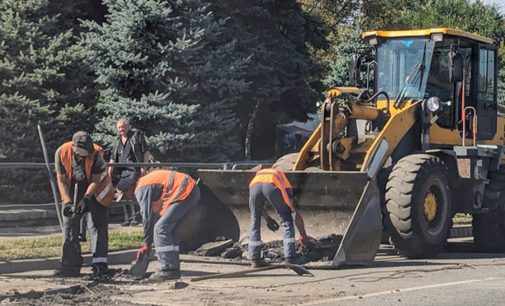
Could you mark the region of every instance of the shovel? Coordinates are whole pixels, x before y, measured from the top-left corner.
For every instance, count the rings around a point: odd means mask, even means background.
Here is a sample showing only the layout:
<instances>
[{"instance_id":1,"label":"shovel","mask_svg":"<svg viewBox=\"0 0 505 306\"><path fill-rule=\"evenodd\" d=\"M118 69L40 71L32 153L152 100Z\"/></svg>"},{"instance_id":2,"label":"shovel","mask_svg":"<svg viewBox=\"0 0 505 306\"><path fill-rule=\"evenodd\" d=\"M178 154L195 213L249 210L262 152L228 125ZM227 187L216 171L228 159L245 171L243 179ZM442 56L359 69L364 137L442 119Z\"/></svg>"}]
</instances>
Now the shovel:
<instances>
[{"instance_id":1,"label":"shovel","mask_svg":"<svg viewBox=\"0 0 505 306\"><path fill-rule=\"evenodd\" d=\"M150 259L150 255L151 251L140 256L139 258L132 262L130 269L130 274L135 280L139 280L145 277L148 267Z\"/></svg>"},{"instance_id":2,"label":"shovel","mask_svg":"<svg viewBox=\"0 0 505 306\"><path fill-rule=\"evenodd\" d=\"M293 271L300 276L308 276L313 277L314 275L304 267L302 265L290 264L285 263L283 264L274 264L262 267L247 269L239 271L234 272L222 273L192 278L191 281L194 282L211 279L226 278L240 277L252 273L283 268L289 269Z\"/></svg>"}]
</instances>

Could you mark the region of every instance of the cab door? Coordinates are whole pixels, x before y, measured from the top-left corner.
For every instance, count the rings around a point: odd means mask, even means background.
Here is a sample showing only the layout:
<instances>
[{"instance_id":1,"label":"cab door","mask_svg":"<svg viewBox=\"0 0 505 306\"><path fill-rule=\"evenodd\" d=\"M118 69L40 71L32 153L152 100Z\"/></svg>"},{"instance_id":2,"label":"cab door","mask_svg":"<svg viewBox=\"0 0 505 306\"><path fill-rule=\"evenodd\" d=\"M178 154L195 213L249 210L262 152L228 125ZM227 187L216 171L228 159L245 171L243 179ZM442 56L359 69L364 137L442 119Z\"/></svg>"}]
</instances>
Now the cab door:
<instances>
[{"instance_id":1,"label":"cab door","mask_svg":"<svg viewBox=\"0 0 505 306\"><path fill-rule=\"evenodd\" d=\"M478 117L477 124L477 136L478 140L488 140L493 138L496 132L497 124L497 86L496 82L497 78L497 62L496 49L491 46L483 46L482 44L479 48L478 58L477 75L475 87L477 90L476 95L477 105L476 105Z\"/></svg>"}]
</instances>

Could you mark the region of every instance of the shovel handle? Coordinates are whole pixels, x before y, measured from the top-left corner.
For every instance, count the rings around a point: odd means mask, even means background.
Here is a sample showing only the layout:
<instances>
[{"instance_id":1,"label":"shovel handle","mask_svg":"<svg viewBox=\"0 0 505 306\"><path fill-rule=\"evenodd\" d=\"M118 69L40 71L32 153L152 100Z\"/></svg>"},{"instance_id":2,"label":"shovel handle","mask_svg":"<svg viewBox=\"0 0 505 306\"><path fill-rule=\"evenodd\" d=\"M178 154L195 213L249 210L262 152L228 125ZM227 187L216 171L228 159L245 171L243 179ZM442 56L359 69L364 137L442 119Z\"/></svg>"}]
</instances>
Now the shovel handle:
<instances>
[{"instance_id":1,"label":"shovel handle","mask_svg":"<svg viewBox=\"0 0 505 306\"><path fill-rule=\"evenodd\" d=\"M192 278L191 281L194 282L211 279L225 278L230 277L236 277L243 276L250 273L265 271L270 270L278 269L284 267L281 265L269 265L269 266L254 268L233 272L221 273L209 275L198 277Z\"/></svg>"}]
</instances>

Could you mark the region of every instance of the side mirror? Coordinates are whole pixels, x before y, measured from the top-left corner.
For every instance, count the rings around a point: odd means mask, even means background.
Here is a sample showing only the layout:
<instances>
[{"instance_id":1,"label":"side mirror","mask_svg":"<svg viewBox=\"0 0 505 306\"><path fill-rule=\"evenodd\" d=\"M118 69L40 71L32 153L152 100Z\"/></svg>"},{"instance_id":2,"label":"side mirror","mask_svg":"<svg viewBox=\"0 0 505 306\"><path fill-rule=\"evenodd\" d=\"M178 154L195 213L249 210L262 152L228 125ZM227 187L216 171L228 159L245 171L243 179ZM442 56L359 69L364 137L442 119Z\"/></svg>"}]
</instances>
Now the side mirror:
<instances>
[{"instance_id":1,"label":"side mirror","mask_svg":"<svg viewBox=\"0 0 505 306\"><path fill-rule=\"evenodd\" d=\"M451 83L454 82L459 82L463 81L464 73L464 61L463 57L460 53L454 52L449 52L449 80Z\"/></svg>"},{"instance_id":2,"label":"side mirror","mask_svg":"<svg viewBox=\"0 0 505 306\"><path fill-rule=\"evenodd\" d=\"M359 55L355 54L353 54L352 57L352 63L350 79L351 79L351 83L358 87L359 87L360 78L360 74L361 58Z\"/></svg>"}]
</instances>

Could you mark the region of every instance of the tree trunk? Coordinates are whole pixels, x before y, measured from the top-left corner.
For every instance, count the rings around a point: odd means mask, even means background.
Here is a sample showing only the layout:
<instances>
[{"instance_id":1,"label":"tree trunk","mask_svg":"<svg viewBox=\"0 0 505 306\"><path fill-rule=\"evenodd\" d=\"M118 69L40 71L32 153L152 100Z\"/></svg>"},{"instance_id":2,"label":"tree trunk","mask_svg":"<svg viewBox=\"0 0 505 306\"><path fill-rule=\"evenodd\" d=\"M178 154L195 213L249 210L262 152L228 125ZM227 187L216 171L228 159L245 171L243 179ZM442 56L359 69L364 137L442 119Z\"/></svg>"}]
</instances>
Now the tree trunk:
<instances>
[{"instance_id":1,"label":"tree trunk","mask_svg":"<svg viewBox=\"0 0 505 306\"><path fill-rule=\"evenodd\" d=\"M257 101L255 106L250 116L247 127L244 146L245 148L244 153L246 161L247 160L251 160L252 158L252 138L254 134L254 131L256 119L260 106L261 102Z\"/></svg>"}]
</instances>

